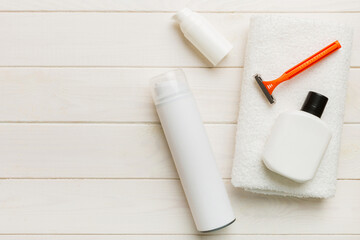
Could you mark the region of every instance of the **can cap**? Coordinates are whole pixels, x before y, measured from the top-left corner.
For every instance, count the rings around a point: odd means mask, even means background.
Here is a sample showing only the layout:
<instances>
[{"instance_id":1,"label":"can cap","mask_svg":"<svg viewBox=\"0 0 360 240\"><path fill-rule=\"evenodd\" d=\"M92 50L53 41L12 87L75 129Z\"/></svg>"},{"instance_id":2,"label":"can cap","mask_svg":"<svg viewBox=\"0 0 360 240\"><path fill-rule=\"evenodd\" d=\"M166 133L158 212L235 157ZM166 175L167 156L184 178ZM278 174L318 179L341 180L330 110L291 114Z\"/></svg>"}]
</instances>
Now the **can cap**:
<instances>
[{"instance_id":1,"label":"can cap","mask_svg":"<svg viewBox=\"0 0 360 240\"><path fill-rule=\"evenodd\" d=\"M150 80L152 95L155 105L171 99L177 96L190 92L190 89L187 83L185 73L181 69L177 69L162 74L154 77Z\"/></svg>"},{"instance_id":2,"label":"can cap","mask_svg":"<svg viewBox=\"0 0 360 240\"><path fill-rule=\"evenodd\" d=\"M301 110L309 113L321 118L323 112L328 101L328 98L325 96L321 94L311 91L310 90L307 96L301 109Z\"/></svg>"},{"instance_id":3,"label":"can cap","mask_svg":"<svg viewBox=\"0 0 360 240\"><path fill-rule=\"evenodd\" d=\"M215 66L230 52L233 47L231 43L220 34L204 17L197 13L187 8L185 8L175 13L174 18L180 25L181 29L186 37L207 59Z\"/></svg>"}]
</instances>

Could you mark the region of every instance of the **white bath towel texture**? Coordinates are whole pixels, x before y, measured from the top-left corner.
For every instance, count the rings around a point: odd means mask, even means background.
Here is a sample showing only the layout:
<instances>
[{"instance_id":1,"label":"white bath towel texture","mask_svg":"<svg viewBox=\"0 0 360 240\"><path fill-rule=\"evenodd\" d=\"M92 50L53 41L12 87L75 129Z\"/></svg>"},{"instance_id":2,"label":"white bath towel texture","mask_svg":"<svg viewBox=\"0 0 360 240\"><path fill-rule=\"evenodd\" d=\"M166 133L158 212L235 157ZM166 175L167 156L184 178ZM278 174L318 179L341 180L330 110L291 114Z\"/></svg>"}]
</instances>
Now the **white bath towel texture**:
<instances>
[{"instance_id":1,"label":"white bath towel texture","mask_svg":"<svg viewBox=\"0 0 360 240\"><path fill-rule=\"evenodd\" d=\"M327 198L334 195L336 188L337 166L339 154L349 68L351 46L352 42L352 29L342 25L336 25L314 20L297 19L280 16L257 16L252 18L249 31L243 74L236 142L236 147L232 172L232 184L236 187L240 187L252 192L287 196L302 197ZM332 138L316 174L313 179L305 183L296 183L268 170L263 163L261 157L265 142L271 131L271 128L279 114L288 110L299 110L309 91L314 91L327 96L329 100L322 117L332 132ZM259 73L264 81L276 79L287 70L336 40L343 46L338 50L290 80L281 84L274 90L273 95L277 101L274 105L270 105L258 86L254 79L254 74Z\"/></svg>"}]
</instances>

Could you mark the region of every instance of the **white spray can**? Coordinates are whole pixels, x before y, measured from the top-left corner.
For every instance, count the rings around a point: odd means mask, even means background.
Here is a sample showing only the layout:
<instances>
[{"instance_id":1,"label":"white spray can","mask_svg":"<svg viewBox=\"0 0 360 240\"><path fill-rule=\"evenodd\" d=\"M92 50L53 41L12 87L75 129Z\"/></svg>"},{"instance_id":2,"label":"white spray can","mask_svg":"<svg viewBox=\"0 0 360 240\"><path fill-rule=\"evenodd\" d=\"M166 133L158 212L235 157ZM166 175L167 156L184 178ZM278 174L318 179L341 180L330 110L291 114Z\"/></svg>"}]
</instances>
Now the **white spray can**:
<instances>
[{"instance_id":1,"label":"white spray can","mask_svg":"<svg viewBox=\"0 0 360 240\"><path fill-rule=\"evenodd\" d=\"M207 232L220 229L229 225L235 221L235 217L227 194L216 164L196 103L187 83L185 75L183 71L179 69L152 78L152 92L155 105L170 149L189 205L196 225L198 230L202 232Z\"/></svg>"}]
</instances>

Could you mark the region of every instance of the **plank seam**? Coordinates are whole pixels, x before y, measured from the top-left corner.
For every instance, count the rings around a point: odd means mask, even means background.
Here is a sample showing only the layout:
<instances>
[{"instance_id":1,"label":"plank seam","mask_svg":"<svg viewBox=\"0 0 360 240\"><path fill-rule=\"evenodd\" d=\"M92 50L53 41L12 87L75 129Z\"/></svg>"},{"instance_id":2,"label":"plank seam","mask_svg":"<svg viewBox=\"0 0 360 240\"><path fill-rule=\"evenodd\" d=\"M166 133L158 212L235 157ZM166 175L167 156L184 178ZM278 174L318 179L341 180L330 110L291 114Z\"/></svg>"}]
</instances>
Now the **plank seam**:
<instances>
[{"instance_id":1,"label":"plank seam","mask_svg":"<svg viewBox=\"0 0 360 240\"><path fill-rule=\"evenodd\" d=\"M152 69L169 68L179 68L200 69L204 68L211 69L224 69L228 68L233 69L242 69L245 67L243 66L218 66L214 67L208 66L137 66L115 65L106 65L102 66L94 65L51 65L48 66L44 65L0 65L0 69L3 68L56 68L102 68L100 69L107 68L111 69L115 68L124 69L122 68L136 69L140 68L149 69L154 68ZM360 69L360 66L350 66L350 69Z\"/></svg>"},{"instance_id":2,"label":"plank seam","mask_svg":"<svg viewBox=\"0 0 360 240\"><path fill-rule=\"evenodd\" d=\"M20 10L0 10L0 13L132 13L137 14L135 13L156 14L163 14L176 13L176 10L163 10L165 11L157 10L148 10L150 11L142 10L132 10L134 11L128 10L27 10L24 9ZM303 14L310 13L308 14L317 13L323 14L330 13L360 13L359 10L328 11L330 10L324 11L291 11L287 10L281 11L207 11L195 10L199 13L220 14L231 14L242 13L246 14L253 13L272 13L276 14L280 13L284 14L291 13L305 13Z\"/></svg>"},{"instance_id":3,"label":"plank seam","mask_svg":"<svg viewBox=\"0 0 360 240\"><path fill-rule=\"evenodd\" d=\"M0 121L0 124L14 124L12 125L19 124L32 124L37 125L35 124L41 125L39 124L47 125L45 124L54 125L58 124L61 125L71 125L69 124L78 125L82 124L85 125L141 125L161 125L160 122L150 121L134 121L130 122L126 121L122 122L122 121L72 121ZM208 125L237 125L237 122L233 121L222 121L216 122L208 121L204 121L203 124ZM356 126L360 125L360 122L343 122L343 125L351 126L352 125Z\"/></svg>"},{"instance_id":4,"label":"plank seam","mask_svg":"<svg viewBox=\"0 0 360 240\"><path fill-rule=\"evenodd\" d=\"M131 180L138 181L180 181L180 179L175 177L171 178L155 178L143 177L145 178L138 177L128 178L130 177L125 178L117 177L119 178L113 177L102 177L104 178L98 177L59 177L49 178L43 177L45 178L37 177L17 177L1 178L0 176L0 181L5 180L30 180L28 181L35 180L91 180L89 181L96 180L106 181L117 180L122 180L127 181ZM337 181L359 181L360 179L360 178L337 178ZM232 179L230 178L222 178L223 181L229 181Z\"/></svg>"},{"instance_id":5,"label":"plank seam","mask_svg":"<svg viewBox=\"0 0 360 240\"><path fill-rule=\"evenodd\" d=\"M263 236L267 235L272 236L298 236L296 235L305 236L360 236L360 234L356 233L347 233L341 234L337 233L333 234L306 233L290 233L292 234L280 233L276 234L270 233L246 233L242 234L220 233L205 234L183 233L105 233L107 234L101 233L0 233L0 236L7 236L5 235L14 236L35 236L37 235L42 236L47 235L52 236L56 235L73 236L81 235L86 236L107 236L105 235L114 236L127 236L125 235L132 236L175 236L219 236L223 235L230 236Z\"/></svg>"},{"instance_id":6,"label":"plank seam","mask_svg":"<svg viewBox=\"0 0 360 240\"><path fill-rule=\"evenodd\" d=\"M218 69L230 68L234 68L238 69L239 68L243 68L243 66L219 66L215 67L207 66L131 66L111 65L98 66L96 65L63 65L65 66L57 65L48 65L50 66L42 65L0 65L0 68L112 68L121 68L119 69L126 68L131 68L129 69L138 68L152 68L156 69L163 68L203 68L215 69L220 68Z\"/></svg>"}]
</instances>

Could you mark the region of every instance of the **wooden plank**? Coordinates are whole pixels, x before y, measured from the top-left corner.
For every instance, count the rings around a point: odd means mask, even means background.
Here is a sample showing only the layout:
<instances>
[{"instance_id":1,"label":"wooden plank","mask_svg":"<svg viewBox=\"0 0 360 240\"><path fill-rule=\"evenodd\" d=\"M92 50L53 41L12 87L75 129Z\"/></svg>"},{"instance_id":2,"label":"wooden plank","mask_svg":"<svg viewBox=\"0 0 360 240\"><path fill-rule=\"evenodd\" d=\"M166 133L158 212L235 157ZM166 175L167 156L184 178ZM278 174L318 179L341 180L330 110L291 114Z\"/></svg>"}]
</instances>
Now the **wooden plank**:
<instances>
[{"instance_id":1,"label":"wooden plank","mask_svg":"<svg viewBox=\"0 0 360 240\"><path fill-rule=\"evenodd\" d=\"M0 49L0 66L133 66L153 66L158 67L162 66L171 67L176 66L206 67L210 66L209 62L185 40L177 25L172 19L173 13L39 13L8 13L2 12L0 16L0 26L2 30ZM234 48L229 55L219 66L225 67L237 67L242 66L246 40L250 17L254 15L249 13L241 14L237 13L231 14L208 13L203 15L230 41L234 44ZM342 22L354 27L353 53L360 52L360 13L324 13L310 14L300 13L298 14L281 14L289 16L318 19L324 21L335 21ZM360 54L353 54L351 60L351 66L360 66Z\"/></svg>"},{"instance_id":2,"label":"wooden plank","mask_svg":"<svg viewBox=\"0 0 360 240\"><path fill-rule=\"evenodd\" d=\"M1 154L0 163L0 178L177 178L177 174L163 133L159 125L115 124L0 124L0 150ZM235 141L236 125L207 125L206 127L213 149L219 170L224 178L230 178ZM360 179L360 162L358 158L360 151L360 125L344 125L338 177L342 179Z\"/></svg>"},{"instance_id":3,"label":"wooden plank","mask_svg":"<svg viewBox=\"0 0 360 240\"><path fill-rule=\"evenodd\" d=\"M272 11L279 12L351 12L360 11L359 1L353 0L336 0L331 2L324 0L319 1L305 0L294 0L290 1L272 0L263 0L253 1L249 0L235 1L231 0L223 1L209 0L205 1L193 0L190 1L186 0L168 1L158 0L145 0L129 1L119 0L115 1L111 0L100 1L94 0L64 0L60 1L50 0L38 0L34 1L20 0L11 0L13 1L0 0L0 10L3 11L87 11L175 11L180 9L186 7L199 11L244 12L270 12Z\"/></svg>"},{"instance_id":4,"label":"wooden plank","mask_svg":"<svg viewBox=\"0 0 360 240\"><path fill-rule=\"evenodd\" d=\"M117 122L158 122L158 118L150 95L149 78L171 69L153 68L25 68L0 68L0 122ZM242 69L226 68L186 68L184 70L198 104L204 122L219 123L237 123L242 73ZM344 122L349 123L360 123L360 69L350 69L350 75Z\"/></svg>"},{"instance_id":5,"label":"wooden plank","mask_svg":"<svg viewBox=\"0 0 360 240\"><path fill-rule=\"evenodd\" d=\"M0 234L13 234L72 234L76 233L93 234L197 234L179 180L29 180L0 180L0 212ZM360 216L360 181L339 181L336 197L328 200L310 200L265 196L248 193L232 187L227 180L226 185L232 202L237 220L232 226L213 234L359 234Z\"/></svg>"},{"instance_id":6,"label":"wooden plank","mask_svg":"<svg viewBox=\"0 0 360 240\"><path fill-rule=\"evenodd\" d=\"M358 142L360 139L360 125L344 125L342 136L341 148L338 174L339 178L348 178L359 179L360 168L360 164L356 164L359 160L360 152L360 142Z\"/></svg>"},{"instance_id":7,"label":"wooden plank","mask_svg":"<svg viewBox=\"0 0 360 240\"><path fill-rule=\"evenodd\" d=\"M150 93L149 81L153 76L172 70L159 68L149 69L138 68L134 69L94 68L87 69L81 68L58 68L52 69L40 68L0 68L0 121L43 121L78 122L82 121L91 122L159 122ZM197 101L204 121L209 122L236 122L237 118L242 69L210 69L206 68L196 69L184 69ZM359 72L355 77L360 76Z\"/></svg>"},{"instance_id":8,"label":"wooden plank","mask_svg":"<svg viewBox=\"0 0 360 240\"><path fill-rule=\"evenodd\" d=\"M0 240L50 240L48 239L57 240L100 240L98 239L107 240L218 240L220 236L216 235L211 235L199 234L197 235L0 235ZM358 235L222 235L221 238L223 240L340 240L338 239L347 240L359 240L360 236Z\"/></svg>"},{"instance_id":9,"label":"wooden plank","mask_svg":"<svg viewBox=\"0 0 360 240\"><path fill-rule=\"evenodd\" d=\"M345 111L344 122L351 123L359 123L360 121L360 69L356 69L355 71L351 70L350 69L349 76L349 80L348 84L347 95Z\"/></svg>"}]
</instances>

